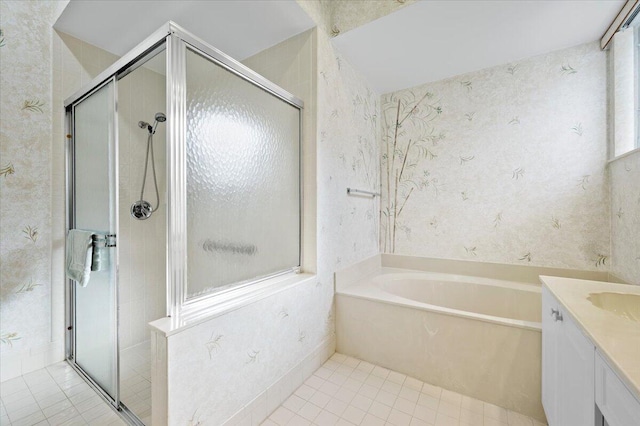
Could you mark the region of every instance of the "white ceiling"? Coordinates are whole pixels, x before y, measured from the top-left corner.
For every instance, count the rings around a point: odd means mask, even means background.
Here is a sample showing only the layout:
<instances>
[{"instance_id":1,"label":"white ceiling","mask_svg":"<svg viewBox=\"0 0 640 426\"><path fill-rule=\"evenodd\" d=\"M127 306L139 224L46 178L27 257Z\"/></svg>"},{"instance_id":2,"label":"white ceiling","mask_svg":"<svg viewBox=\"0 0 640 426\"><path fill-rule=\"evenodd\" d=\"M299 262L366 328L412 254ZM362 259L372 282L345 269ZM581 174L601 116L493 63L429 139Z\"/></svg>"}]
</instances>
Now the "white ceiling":
<instances>
[{"instance_id":1,"label":"white ceiling","mask_svg":"<svg viewBox=\"0 0 640 426\"><path fill-rule=\"evenodd\" d=\"M514 61L596 40L601 37L624 4L625 0L598 0L576 1L557 0L517 1L489 1L485 0L465 1L442 1L422 0L384 17L338 36L332 40L338 48L379 93L385 93L489 67Z\"/></svg>"},{"instance_id":2,"label":"white ceiling","mask_svg":"<svg viewBox=\"0 0 640 426\"><path fill-rule=\"evenodd\" d=\"M115 54L121 56L130 50L169 20L173 21L190 32L227 54L238 60L242 60L263 50L315 26L314 22L300 7L295 0L244 0L240 1L228 0L202 1L182 0L130 0L126 1L110 0L71 0L54 26L58 30Z\"/></svg>"}]
</instances>

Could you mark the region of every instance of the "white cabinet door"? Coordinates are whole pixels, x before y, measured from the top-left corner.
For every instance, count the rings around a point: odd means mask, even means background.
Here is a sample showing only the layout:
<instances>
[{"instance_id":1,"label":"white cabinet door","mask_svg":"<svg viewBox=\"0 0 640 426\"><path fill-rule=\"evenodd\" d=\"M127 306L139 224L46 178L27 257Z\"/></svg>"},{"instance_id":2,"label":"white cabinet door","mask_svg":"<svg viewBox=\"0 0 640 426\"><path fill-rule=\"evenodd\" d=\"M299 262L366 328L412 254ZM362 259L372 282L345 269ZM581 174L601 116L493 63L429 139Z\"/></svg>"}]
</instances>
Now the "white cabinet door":
<instances>
[{"instance_id":1,"label":"white cabinet door","mask_svg":"<svg viewBox=\"0 0 640 426\"><path fill-rule=\"evenodd\" d=\"M595 372L594 367L595 348L573 321L567 314L563 314L560 326L561 334L558 378L560 382L560 395L558 395L560 403L560 413L559 424L565 426L580 426L595 425L596 420L595 413L594 376Z\"/></svg>"},{"instance_id":2,"label":"white cabinet door","mask_svg":"<svg viewBox=\"0 0 640 426\"><path fill-rule=\"evenodd\" d=\"M560 425L558 417L558 409L559 405L558 392L558 371L559 339L558 337L559 327L552 314L552 309L558 309L558 304L546 287L543 287L542 294L542 401L548 424L552 426Z\"/></svg>"},{"instance_id":3,"label":"white cabinet door","mask_svg":"<svg viewBox=\"0 0 640 426\"><path fill-rule=\"evenodd\" d=\"M595 348L569 316L557 300L545 287L542 293L542 375L542 400L549 426L595 426L594 376L594 360Z\"/></svg>"},{"instance_id":4,"label":"white cabinet door","mask_svg":"<svg viewBox=\"0 0 640 426\"><path fill-rule=\"evenodd\" d=\"M595 400L597 405L604 416L607 425L614 426L636 426L640 425L640 401L633 396L622 381L604 359L600 353L596 350L595 365Z\"/></svg>"}]
</instances>

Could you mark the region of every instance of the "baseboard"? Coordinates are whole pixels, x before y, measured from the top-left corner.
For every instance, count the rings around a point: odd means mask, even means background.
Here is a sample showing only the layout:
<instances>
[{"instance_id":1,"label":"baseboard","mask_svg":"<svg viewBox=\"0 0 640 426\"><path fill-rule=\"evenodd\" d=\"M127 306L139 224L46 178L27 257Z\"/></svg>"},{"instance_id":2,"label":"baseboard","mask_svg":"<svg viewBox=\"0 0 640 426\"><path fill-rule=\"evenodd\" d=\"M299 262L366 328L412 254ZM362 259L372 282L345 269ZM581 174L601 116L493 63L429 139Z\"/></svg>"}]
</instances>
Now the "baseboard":
<instances>
[{"instance_id":1,"label":"baseboard","mask_svg":"<svg viewBox=\"0 0 640 426\"><path fill-rule=\"evenodd\" d=\"M259 425L278 407L324 363L335 351L335 335L326 339L319 345L307 356L270 386L240 410L224 423L225 426L232 426Z\"/></svg>"},{"instance_id":2,"label":"baseboard","mask_svg":"<svg viewBox=\"0 0 640 426\"><path fill-rule=\"evenodd\" d=\"M45 367L64 360L64 342L51 342L51 343L35 348L14 353L7 354L3 354L0 360L0 383Z\"/></svg>"}]
</instances>

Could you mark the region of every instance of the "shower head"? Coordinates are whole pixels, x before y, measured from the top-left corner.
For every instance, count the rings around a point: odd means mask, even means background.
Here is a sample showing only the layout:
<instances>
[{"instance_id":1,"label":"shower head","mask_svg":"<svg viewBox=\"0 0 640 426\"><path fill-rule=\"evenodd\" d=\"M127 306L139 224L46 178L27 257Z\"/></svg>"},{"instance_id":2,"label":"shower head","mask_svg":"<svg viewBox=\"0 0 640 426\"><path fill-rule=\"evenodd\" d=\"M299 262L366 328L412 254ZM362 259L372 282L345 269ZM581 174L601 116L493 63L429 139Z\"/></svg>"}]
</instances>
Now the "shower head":
<instances>
[{"instance_id":1,"label":"shower head","mask_svg":"<svg viewBox=\"0 0 640 426\"><path fill-rule=\"evenodd\" d=\"M155 114L154 119L155 119L153 127L150 131L153 134L155 134L155 131L158 123L161 123L166 121L167 119L165 114L161 112L159 112Z\"/></svg>"},{"instance_id":2,"label":"shower head","mask_svg":"<svg viewBox=\"0 0 640 426\"><path fill-rule=\"evenodd\" d=\"M154 134L158 123L166 122L167 118L165 114L161 112L157 112L154 117L155 121L154 121L153 125L151 125L147 122L143 121L139 121L138 126L143 129L147 129L148 130L150 134Z\"/></svg>"}]
</instances>

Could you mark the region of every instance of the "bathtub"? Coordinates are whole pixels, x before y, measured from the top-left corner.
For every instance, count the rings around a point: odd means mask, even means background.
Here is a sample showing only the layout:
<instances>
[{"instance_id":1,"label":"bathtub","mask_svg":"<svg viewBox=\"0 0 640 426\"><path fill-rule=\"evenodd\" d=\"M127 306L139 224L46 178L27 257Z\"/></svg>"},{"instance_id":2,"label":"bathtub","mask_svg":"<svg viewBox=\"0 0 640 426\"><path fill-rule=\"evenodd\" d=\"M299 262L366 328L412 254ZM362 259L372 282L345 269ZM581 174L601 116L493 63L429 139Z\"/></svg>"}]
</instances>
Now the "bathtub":
<instances>
[{"instance_id":1,"label":"bathtub","mask_svg":"<svg viewBox=\"0 0 640 426\"><path fill-rule=\"evenodd\" d=\"M453 274L414 271L382 267L376 274L344 286L336 285L336 343L338 352L398 371L426 382L476 398L545 421L541 400L541 287L535 284Z\"/></svg>"}]
</instances>

